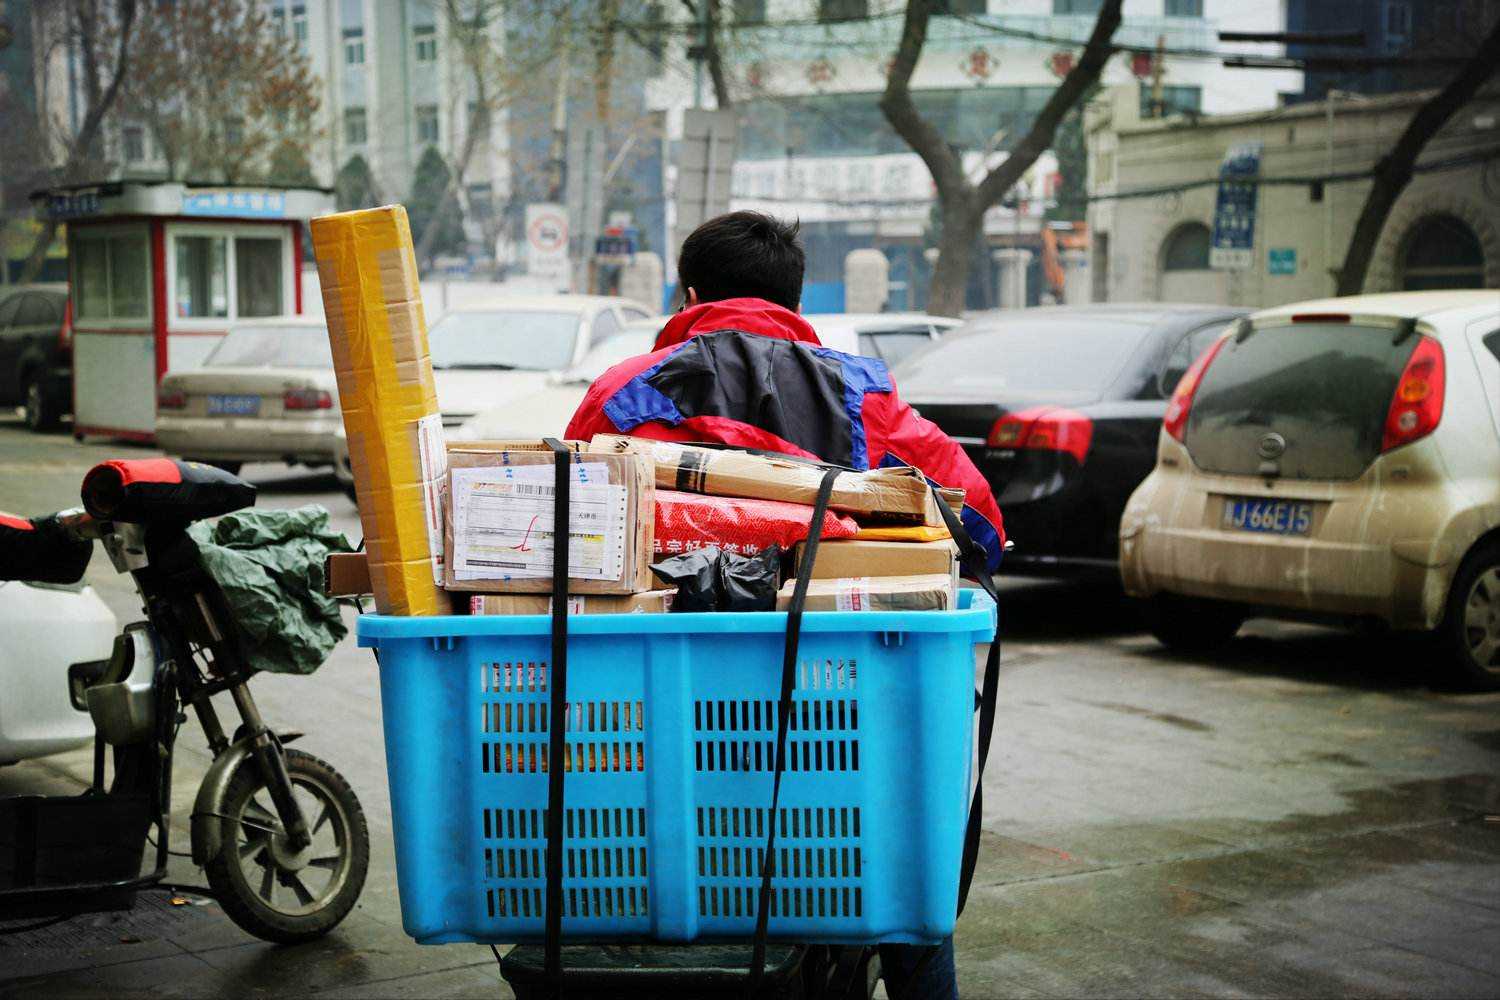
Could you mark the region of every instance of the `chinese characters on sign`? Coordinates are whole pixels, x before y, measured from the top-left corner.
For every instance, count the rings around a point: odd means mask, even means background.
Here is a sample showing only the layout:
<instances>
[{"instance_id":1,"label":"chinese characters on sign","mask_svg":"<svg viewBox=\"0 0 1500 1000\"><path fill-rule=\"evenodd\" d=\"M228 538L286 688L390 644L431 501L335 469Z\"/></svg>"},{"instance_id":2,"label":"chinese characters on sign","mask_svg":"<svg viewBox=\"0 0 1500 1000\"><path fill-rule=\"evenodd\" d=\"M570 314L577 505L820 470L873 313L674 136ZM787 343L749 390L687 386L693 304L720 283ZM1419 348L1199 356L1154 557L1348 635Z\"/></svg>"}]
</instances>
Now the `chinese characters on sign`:
<instances>
[{"instance_id":1,"label":"chinese characters on sign","mask_svg":"<svg viewBox=\"0 0 1500 1000\"><path fill-rule=\"evenodd\" d=\"M1257 141L1235 145L1228 149L1221 164L1210 252L1210 267L1222 270L1250 269L1254 261L1253 249L1260 160L1263 144Z\"/></svg>"},{"instance_id":2,"label":"chinese characters on sign","mask_svg":"<svg viewBox=\"0 0 1500 1000\"><path fill-rule=\"evenodd\" d=\"M181 214L192 216L207 216L277 218L285 217L286 197L284 193L275 192L214 190L183 192Z\"/></svg>"}]
</instances>

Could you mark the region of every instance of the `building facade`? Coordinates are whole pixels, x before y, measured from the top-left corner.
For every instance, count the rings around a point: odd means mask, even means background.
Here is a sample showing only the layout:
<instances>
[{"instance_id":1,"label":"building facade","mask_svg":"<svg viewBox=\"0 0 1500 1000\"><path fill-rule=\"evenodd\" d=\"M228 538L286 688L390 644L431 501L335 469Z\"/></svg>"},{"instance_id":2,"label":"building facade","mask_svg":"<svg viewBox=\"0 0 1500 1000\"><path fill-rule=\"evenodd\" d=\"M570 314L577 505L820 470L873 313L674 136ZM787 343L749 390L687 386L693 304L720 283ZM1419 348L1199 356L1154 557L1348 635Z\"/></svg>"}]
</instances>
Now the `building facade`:
<instances>
[{"instance_id":1,"label":"building facade","mask_svg":"<svg viewBox=\"0 0 1500 1000\"><path fill-rule=\"evenodd\" d=\"M1334 294L1337 274L1370 187L1369 172L1390 149L1430 91L1297 104L1266 113L1152 121L1140 119L1132 88L1124 88L1092 108L1088 123L1092 298L1096 301L1195 301L1262 307ZM1466 287L1500 288L1500 91L1491 89L1460 110L1423 150L1415 175L1394 206L1382 230L1365 283L1365 291ZM1219 170L1227 155L1248 145L1259 150L1259 168L1244 267L1221 269L1210 266Z\"/></svg>"},{"instance_id":2,"label":"building facade","mask_svg":"<svg viewBox=\"0 0 1500 1000\"><path fill-rule=\"evenodd\" d=\"M809 292L816 297L842 280L843 257L852 249L877 246L891 261L891 308L922 308L930 278L934 194L928 169L887 124L878 106L889 61L899 39L905 4L892 0L740 0L722 5L727 19L719 40L741 125L732 205L800 218L809 250ZM1026 131L1078 54L1092 28L1101 0L950 0L934 18L912 83L916 104L963 152L972 176L1001 160ZM1156 81L1162 113L1200 114L1274 107L1283 93L1301 90L1300 72L1225 69L1219 57L1218 30L1279 31L1284 26L1280 4L1247 4L1224 0L1127 0L1116 44L1141 49L1112 58L1104 75L1106 85L1143 78L1147 114ZM985 216L986 248L1002 256L977 269L970 307L1026 304L1006 301L1001 287L1025 287L1028 302L1035 302L1044 286L1040 264L1045 226L1066 172L1051 153L1041 158L1008 199ZM696 30L670 4L656 6L670 26L647 88L648 106L666 111L669 133L679 135L681 109L714 100L690 58ZM1001 268L1017 265L1013 249L1029 255L1029 282L999 281Z\"/></svg>"}]
</instances>

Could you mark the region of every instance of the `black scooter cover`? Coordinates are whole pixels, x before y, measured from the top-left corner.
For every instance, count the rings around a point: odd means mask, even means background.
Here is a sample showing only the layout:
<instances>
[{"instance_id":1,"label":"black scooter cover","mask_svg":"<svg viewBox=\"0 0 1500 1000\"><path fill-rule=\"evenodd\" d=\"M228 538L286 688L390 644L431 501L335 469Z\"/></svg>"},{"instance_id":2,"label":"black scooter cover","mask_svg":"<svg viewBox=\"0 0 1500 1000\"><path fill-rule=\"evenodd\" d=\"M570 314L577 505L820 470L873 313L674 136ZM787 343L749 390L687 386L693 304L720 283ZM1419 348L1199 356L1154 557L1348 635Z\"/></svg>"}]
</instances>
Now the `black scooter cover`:
<instances>
[{"instance_id":1,"label":"black scooter cover","mask_svg":"<svg viewBox=\"0 0 1500 1000\"><path fill-rule=\"evenodd\" d=\"M82 488L82 501L86 510L96 519L141 524L184 523L221 515L254 505L257 488L232 474L208 465L165 458L148 459L107 461L96 466L85 476Z\"/></svg>"},{"instance_id":2,"label":"black scooter cover","mask_svg":"<svg viewBox=\"0 0 1500 1000\"><path fill-rule=\"evenodd\" d=\"M74 538L64 530L54 516L34 519L27 519L0 512L0 580L9 581L15 580L55 584L72 584L81 579L90 561L93 549L92 542Z\"/></svg>"}]
</instances>

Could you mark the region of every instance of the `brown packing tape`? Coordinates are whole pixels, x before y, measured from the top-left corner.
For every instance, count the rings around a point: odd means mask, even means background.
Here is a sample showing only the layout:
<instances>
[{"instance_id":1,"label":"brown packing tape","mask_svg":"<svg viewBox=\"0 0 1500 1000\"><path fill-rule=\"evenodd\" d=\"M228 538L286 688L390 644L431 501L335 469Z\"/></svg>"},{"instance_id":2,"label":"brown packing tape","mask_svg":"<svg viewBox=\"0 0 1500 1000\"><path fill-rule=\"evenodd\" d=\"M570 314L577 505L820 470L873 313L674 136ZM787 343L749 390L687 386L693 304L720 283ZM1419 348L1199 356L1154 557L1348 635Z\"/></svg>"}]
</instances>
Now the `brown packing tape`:
<instances>
[{"instance_id":1,"label":"brown packing tape","mask_svg":"<svg viewBox=\"0 0 1500 1000\"><path fill-rule=\"evenodd\" d=\"M779 500L811 505L816 497L823 470L818 466L728 449L712 449L679 442L648 441L620 435L597 435L590 444L596 450L630 447L646 448L654 463L657 486L714 495ZM920 471L906 467L893 467L841 474L836 478L829 504L834 509L872 520L922 524L943 523L930 498L931 491Z\"/></svg>"},{"instance_id":2,"label":"brown packing tape","mask_svg":"<svg viewBox=\"0 0 1500 1000\"><path fill-rule=\"evenodd\" d=\"M338 386L377 610L392 614L440 614L449 611L449 602L434 580L433 518L427 515L421 449L412 430L420 419L440 427L411 236L404 209L394 206L319 217L311 223Z\"/></svg>"}]
</instances>

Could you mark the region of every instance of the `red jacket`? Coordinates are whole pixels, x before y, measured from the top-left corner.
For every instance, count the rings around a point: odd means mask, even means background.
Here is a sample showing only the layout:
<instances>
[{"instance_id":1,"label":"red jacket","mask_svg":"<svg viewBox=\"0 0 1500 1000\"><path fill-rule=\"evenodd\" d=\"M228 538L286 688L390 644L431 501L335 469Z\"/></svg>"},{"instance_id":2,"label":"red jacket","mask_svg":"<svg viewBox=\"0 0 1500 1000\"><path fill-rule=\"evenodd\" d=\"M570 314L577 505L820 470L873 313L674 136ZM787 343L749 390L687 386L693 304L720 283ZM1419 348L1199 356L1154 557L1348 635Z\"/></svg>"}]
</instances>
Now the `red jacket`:
<instances>
[{"instance_id":1,"label":"red jacket","mask_svg":"<svg viewBox=\"0 0 1500 1000\"><path fill-rule=\"evenodd\" d=\"M888 370L880 360L847 355L822 346L811 326L797 314L761 299L741 298L697 305L676 314L659 334L653 352L616 364L593 383L566 430L568 438L586 440L599 433L617 433L662 440L715 442L805 457L857 469L898 465L913 465L938 485L966 490L964 523L972 538L988 551L991 570L997 568L1004 543L1003 519L987 482L956 443L900 399Z\"/></svg>"}]
</instances>

